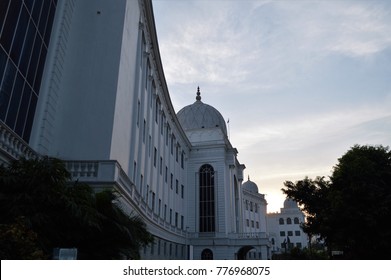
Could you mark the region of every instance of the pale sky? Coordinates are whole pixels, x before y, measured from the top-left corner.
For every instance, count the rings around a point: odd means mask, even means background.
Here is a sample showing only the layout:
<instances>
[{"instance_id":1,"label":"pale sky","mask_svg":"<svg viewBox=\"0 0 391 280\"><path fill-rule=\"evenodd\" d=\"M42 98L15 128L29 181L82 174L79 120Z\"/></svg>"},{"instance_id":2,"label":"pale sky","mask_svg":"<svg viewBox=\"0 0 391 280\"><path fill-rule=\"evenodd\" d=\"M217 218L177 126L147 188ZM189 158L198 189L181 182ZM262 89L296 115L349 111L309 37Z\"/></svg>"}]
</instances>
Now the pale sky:
<instances>
[{"instance_id":1,"label":"pale sky","mask_svg":"<svg viewBox=\"0 0 391 280\"><path fill-rule=\"evenodd\" d=\"M261 193L266 194L269 212L279 211L285 198L281 191L285 180L297 181L306 177L329 176L338 159L354 144L391 146L391 1L262 1L216 0L208 1L194 0L153 0L153 5L160 50L165 76L175 111L195 101L196 87L200 87L203 102L216 108L229 122L229 134L232 145L239 150L238 158L241 163L246 165L245 175L257 184Z\"/></svg>"}]
</instances>

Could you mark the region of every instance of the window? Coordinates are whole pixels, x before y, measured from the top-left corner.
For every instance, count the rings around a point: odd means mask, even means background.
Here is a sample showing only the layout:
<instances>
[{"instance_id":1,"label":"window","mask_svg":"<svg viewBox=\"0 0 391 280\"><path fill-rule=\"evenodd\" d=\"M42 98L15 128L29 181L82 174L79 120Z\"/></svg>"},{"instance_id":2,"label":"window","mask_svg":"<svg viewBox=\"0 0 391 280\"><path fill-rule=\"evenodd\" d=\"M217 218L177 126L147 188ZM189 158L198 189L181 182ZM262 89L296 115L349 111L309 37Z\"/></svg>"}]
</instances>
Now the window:
<instances>
[{"instance_id":1,"label":"window","mask_svg":"<svg viewBox=\"0 0 391 280\"><path fill-rule=\"evenodd\" d=\"M284 219L283 218L279 218L279 224L282 225L284 224Z\"/></svg>"},{"instance_id":2,"label":"window","mask_svg":"<svg viewBox=\"0 0 391 280\"><path fill-rule=\"evenodd\" d=\"M293 236L293 231L288 231L288 236Z\"/></svg>"},{"instance_id":3,"label":"window","mask_svg":"<svg viewBox=\"0 0 391 280\"><path fill-rule=\"evenodd\" d=\"M180 147L178 143L176 146L176 162L178 162L179 156L179 151Z\"/></svg>"},{"instance_id":4,"label":"window","mask_svg":"<svg viewBox=\"0 0 391 280\"><path fill-rule=\"evenodd\" d=\"M287 218L287 224L292 224L292 219L291 218Z\"/></svg>"},{"instance_id":5,"label":"window","mask_svg":"<svg viewBox=\"0 0 391 280\"><path fill-rule=\"evenodd\" d=\"M249 219L246 219L246 226L249 227L250 226Z\"/></svg>"},{"instance_id":6,"label":"window","mask_svg":"<svg viewBox=\"0 0 391 280\"><path fill-rule=\"evenodd\" d=\"M178 212L175 212L175 227L178 227Z\"/></svg>"},{"instance_id":7,"label":"window","mask_svg":"<svg viewBox=\"0 0 391 280\"><path fill-rule=\"evenodd\" d=\"M285 231L280 231L280 236L285 236Z\"/></svg>"},{"instance_id":8,"label":"window","mask_svg":"<svg viewBox=\"0 0 391 280\"><path fill-rule=\"evenodd\" d=\"M170 209L169 223L172 224L172 209Z\"/></svg>"},{"instance_id":9,"label":"window","mask_svg":"<svg viewBox=\"0 0 391 280\"><path fill-rule=\"evenodd\" d=\"M147 124L146 126L146 121L144 118L143 127L143 143L145 143L146 135L146 128Z\"/></svg>"},{"instance_id":10,"label":"window","mask_svg":"<svg viewBox=\"0 0 391 280\"><path fill-rule=\"evenodd\" d=\"M250 211L253 212L253 202L250 202Z\"/></svg>"},{"instance_id":11,"label":"window","mask_svg":"<svg viewBox=\"0 0 391 280\"><path fill-rule=\"evenodd\" d=\"M176 180L176 187L175 191L176 189L176 194L180 193L179 192L179 182L180 181Z\"/></svg>"},{"instance_id":12,"label":"window","mask_svg":"<svg viewBox=\"0 0 391 280\"><path fill-rule=\"evenodd\" d=\"M165 181L167 184L168 176L168 168L166 165L165 170Z\"/></svg>"},{"instance_id":13,"label":"window","mask_svg":"<svg viewBox=\"0 0 391 280\"><path fill-rule=\"evenodd\" d=\"M154 167L156 167L157 159L157 149L155 146L154 151Z\"/></svg>"},{"instance_id":14,"label":"window","mask_svg":"<svg viewBox=\"0 0 391 280\"><path fill-rule=\"evenodd\" d=\"M184 198L184 185L181 185L181 198Z\"/></svg>"},{"instance_id":15,"label":"window","mask_svg":"<svg viewBox=\"0 0 391 280\"><path fill-rule=\"evenodd\" d=\"M181 157L181 167L183 170L184 166L184 153L182 150Z\"/></svg>"},{"instance_id":16,"label":"window","mask_svg":"<svg viewBox=\"0 0 391 280\"><path fill-rule=\"evenodd\" d=\"M299 224L299 218L295 217L294 220L294 224Z\"/></svg>"},{"instance_id":17,"label":"window","mask_svg":"<svg viewBox=\"0 0 391 280\"><path fill-rule=\"evenodd\" d=\"M199 232L215 232L215 208L214 177L215 173L213 167L210 165L206 164L201 166L199 174L199 206L200 204L199 211Z\"/></svg>"},{"instance_id":18,"label":"window","mask_svg":"<svg viewBox=\"0 0 391 280\"><path fill-rule=\"evenodd\" d=\"M184 227L184 217L185 216L181 215L181 228L183 231Z\"/></svg>"},{"instance_id":19,"label":"window","mask_svg":"<svg viewBox=\"0 0 391 280\"><path fill-rule=\"evenodd\" d=\"M160 168L159 172L160 170L160 175L162 175L163 164L163 160L161 156L160 159L160 163L159 170Z\"/></svg>"},{"instance_id":20,"label":"window","mask_svg":"<svg viewBox=\"0 0 391 280\"><path fill-rule=\"evenodd\" d=\"M173 175L171 172L170 181L170 188L173 189Z\"/></svg>"},{"instance_id":21,"label":"window","mask_svg":"<svg viewBox=\"0 0 391 280\"><path fill-rule=\"evenodd\" d=\"M254 221L252 219L251 223L251 227L254 228Z\"/></svg>"},{"instance_id":22,"label":"window","mask_svg":"<svg viewBox=\"0 0 391 280\"><path fill-rule=\"evenodd\" d=\"M256 228L259 229L259 222L257 220L256 224Z\"/></svg>"},{"instance_id":23,"label":"window","mask_svg":"<svg viewBox=\"0 0 391 280\"><path fill-rule=\"evenodd\" d=\"M296 242L296 247L301 249L302 247L302 243L298 242L297 244Z\"/></svg>"},{"instance_id":24,"label":"window","mask_svg":"<svg viewBox=\"0 0 391 280\"><path fill-rule=\"evenodd\" d=\"M301 235L300 231L295 231L295 236L300 236Z\"/></svg>"},{"instance_id":25,"label":"window","mask_svg":"<svg viewBox=\"0 0 391 280\"><path fill-rule=\"evenodd\" d=\"M155 211L155 202L156 196L155 192L152 192L152 202L150 203L152 203L151 207L153 212Z\"/></svg>"},{"instance_id":26,"label":"window","mask_svg":"<svg viewBox=\"0 0 391 280\"><path fill-rule=\"evenodd\" d=\"M141 104L139 100L138 100L137 115L137 126L139 126L140 116Z\"/></svg>"},{"instance_id":27,"label":"window","mask_svg":"<svg viewBox=\"0 0 391 280\"><path fill-rule=\"evenodd\" d=\"M158 214L160 217L161 213L161 203L162 203L161 199L159 199L158 206Z\"/></svg>"}]
</instances>

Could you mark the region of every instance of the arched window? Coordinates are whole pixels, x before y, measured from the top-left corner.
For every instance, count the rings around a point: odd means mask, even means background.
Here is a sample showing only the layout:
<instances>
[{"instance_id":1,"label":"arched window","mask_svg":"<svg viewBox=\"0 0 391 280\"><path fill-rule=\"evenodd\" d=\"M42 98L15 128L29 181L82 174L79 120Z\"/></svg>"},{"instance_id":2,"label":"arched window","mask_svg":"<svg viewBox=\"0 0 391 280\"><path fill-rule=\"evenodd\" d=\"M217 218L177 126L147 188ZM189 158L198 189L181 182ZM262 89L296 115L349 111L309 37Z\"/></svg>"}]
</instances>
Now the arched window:
<instances>
[{"instance_id":1,"label":"arched window","mask_svg":"<svg viewBox=\"0 0 391 280\"><path fill-rule=\"evenodd\" d=\"M282 225L284 224L284 219L282 218L279 219L279 224Z\"/></svg>"},{"instance_id":2,"label":"arched window","mask_svg":"<svg viewBox=\"0 0 391 280\"><path fill-rule=\"evenodd\" d=\"M213 252L209 249L204 249L201 254L201 260L213 260Z\"/></svg>"},{"instance_id":3,"label":"arched window","mask_svg":"<svg viewBox=\"0 0 391 280\"><path fill-rule=\"evenodd\" d=\"M299 224L299 218L295 217L294 220L294 224Z\"/></svg>"},{"instance_id":4,"label":"arched window","mask_svg":"<svg viewBox=\"0 0 391 280\"><path fill-rule=\"evenodd\" d=\"M287 218L287 224L292 224L292 219L291 218Z\"/></svg>"},{"instance_id":5,"label":"arched window","mask_svg":"<svg viewBox=\"0 0 391 280\"><path fill-rule=\"evenodd\" d=\"M200 197L199 204L199 232L215 232L215 202L214 179L214 168L210 165L206 164L200 168L199 177L199 188L200 192L199 193Z\"/></svg>"}]
</instances>

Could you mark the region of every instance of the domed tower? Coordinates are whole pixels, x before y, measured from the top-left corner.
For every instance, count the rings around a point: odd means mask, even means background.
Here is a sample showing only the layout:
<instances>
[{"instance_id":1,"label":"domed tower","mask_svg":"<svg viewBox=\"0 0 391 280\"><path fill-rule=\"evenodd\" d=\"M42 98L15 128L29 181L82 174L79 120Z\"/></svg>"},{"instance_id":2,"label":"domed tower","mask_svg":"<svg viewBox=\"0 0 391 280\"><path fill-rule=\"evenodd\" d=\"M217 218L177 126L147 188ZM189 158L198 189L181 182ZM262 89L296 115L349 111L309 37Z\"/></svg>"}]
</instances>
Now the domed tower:
<instances>
[{"instance_id":1,"label":"domed tower","mask_svg":"<svg viewBox=\"0 0 391 280\"><path fill-rule=\"evenodd\" d=\"M217 109L201 101L201 93L198 86L195 102L181 109L177 114L178 121L192 145L188 159L188 202L188 231L194 233L194 239L190 240L190 244L194 245L194 252L195 258L202 258L202 252L213 252L213 255L218 254L224 255L228 253L229 240L233 235L243 232L242 193L241 184L243 180L243 171L246 167L237 160L237 150L233 148L227 136L227 127L224 118ZM212 246L210 241L214 238L227 241L226 247L222 246Z\"/></svg>"},{"instance_id":2,"label":"domed tower","mask_svg":"<svg viewBox=\"0 0 391 280\"><path fill-rule=\"evenodd\" d=\"M284 204L283 204L285 209L294 209L298 208L297 202L294 200L290 198L286 198L288 199L285 199Z\"/></svg>"},{"instance_id":3,"label":"domed tower","mask_svg":"<svg viewBox=\"0 0 391 280\"><path fill-rule=\"evenodd\" d=\"M245 228L247 232L266 232L266 213L267 203L265 199L264 194L259 193L259 189L256 183L250 180L249 176L247 181L242 184L244 211L243 212L244 229Z\"/></svg>"}]
</instances>

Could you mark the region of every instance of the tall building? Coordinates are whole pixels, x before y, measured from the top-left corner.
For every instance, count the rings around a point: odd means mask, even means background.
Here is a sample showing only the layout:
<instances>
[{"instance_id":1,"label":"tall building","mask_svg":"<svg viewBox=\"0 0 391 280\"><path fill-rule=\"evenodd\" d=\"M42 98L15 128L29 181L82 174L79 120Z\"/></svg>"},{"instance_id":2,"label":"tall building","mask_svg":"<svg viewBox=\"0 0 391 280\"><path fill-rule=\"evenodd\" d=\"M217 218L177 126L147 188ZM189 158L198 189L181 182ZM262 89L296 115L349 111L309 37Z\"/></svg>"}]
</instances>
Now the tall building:
<instances>
[{"instance_id":1,"label":"tall building","mask_svg":"<svg viewBox=\"0 0 391 280\"><path fill-rule=\"evenodd\" d=\"M85 182L98 189L112 187L119 191L124 211L137 213L145 222L149 231L155 236L155 242L141 252L145 259L270 259L271 247L266 224L266 199L250 181L242 185L244 165L237 160L238 150L229 142L225 119L215 108L201 101L201 90L197 90L194 102L175 113L165 79L158 44L151 0L117 0L114 6L111 0L2 0L0 4L0 161L5 164L13 159L46 155L63 159L73 179Z\"/></svg>"}]
</instances>

